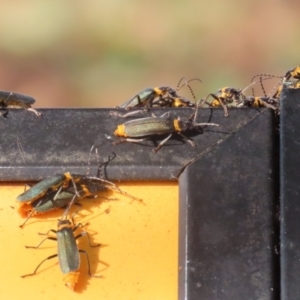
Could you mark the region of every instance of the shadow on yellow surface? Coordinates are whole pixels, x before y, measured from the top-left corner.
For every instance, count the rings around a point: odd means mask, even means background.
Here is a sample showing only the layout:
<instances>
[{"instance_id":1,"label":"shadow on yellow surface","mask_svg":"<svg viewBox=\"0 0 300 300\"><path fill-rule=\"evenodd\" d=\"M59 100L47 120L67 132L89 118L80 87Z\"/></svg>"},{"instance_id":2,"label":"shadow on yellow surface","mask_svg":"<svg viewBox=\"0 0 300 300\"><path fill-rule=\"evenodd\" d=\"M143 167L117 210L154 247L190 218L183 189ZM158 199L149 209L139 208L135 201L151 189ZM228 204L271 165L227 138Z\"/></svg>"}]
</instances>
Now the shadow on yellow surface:
<instances>
[{"instance_id":1,"label":"shadow on yellow surface","mask_svg":"<svg viewBox=\"0 0 300 300\"><path fill-rule=\"evenodd\" d=\"M75 217L75 223L90 223L83 229L90 234L92 244L101 243L100 247L93 248L89 247L87 239L83 237L78 239L78 248L87 251L90 259L92 274L104 276L100 278L93 278L88 275L85 255L81 255L81 264L79 280L74 293L64 286L63 275L60 270L57 257L46 261L40 268L35 276L20 278L21 275L32 273L40 262L49 256L57 253L57 245L55 241L48 240L43 243L39 249L27 249L23 246L37 246L43 238L38 232L45 233L50 229L57 230L57 221L61 216L64 210L59 210L46 215L30 219L23 229L18 227L24 220L18 215L16 197L24 191L24 184L1 184L0 189L1 193L0 216L0 238L1 250L0 261L1 269L0 278L1 282L0 294L3 299L58 299L91 299L95 298L104 299L177 299L178 261L178 187L177 183L163 182L161 183L132 183L120 184L121 189L135 196L143 199L142 203L116 193L109 194L109 198L117 198L117 200L107 200L99 197L94 199L85 199L81 201L83 208Z\"/></svg>"}]
</instances>

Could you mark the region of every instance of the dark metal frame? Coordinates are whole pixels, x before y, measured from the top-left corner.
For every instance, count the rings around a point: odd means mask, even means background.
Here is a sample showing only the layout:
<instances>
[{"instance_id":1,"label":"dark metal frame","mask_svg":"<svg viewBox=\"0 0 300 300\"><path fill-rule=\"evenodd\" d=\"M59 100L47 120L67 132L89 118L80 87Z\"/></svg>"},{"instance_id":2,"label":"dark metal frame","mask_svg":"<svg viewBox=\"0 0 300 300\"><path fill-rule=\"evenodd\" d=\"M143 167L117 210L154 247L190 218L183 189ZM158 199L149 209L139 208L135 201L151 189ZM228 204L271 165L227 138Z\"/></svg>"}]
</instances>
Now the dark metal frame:
<instances>
[{"instance_id":1,"label":"dark metal frame","mask_svg":"<svg viewBox=\"0 0 300 300\"><path fill-rule=\"evenodd\" d=\"M108 180L174 180L179 177L180 198L179 293L180 299L279 299L279 222L278 218L279 194L278 148L277 121L270 109L229 109L229 117L225 118L223 109L200 109L197 121L219 123L220 127L207 127L201 132L192 132L189 136L197 143L195 148L176 135L155 155L152 151L154 141L146 141L139 145L128 143L112 146L113 132L118 124L124 123L126 119L108 115L112 109L40 109L44 116L40 118L25 110L10 110L7 119L0 119L0 167L1 181L28 181L39 180L51 175L67 171L86 174L90 151L93 145L98 149L100 161L104 162L113 151L117 157L108 165L107 172ZM172 109L173 114L187 117L192 114L193 109ZM92 155L90 162L90 175L95 175L98 163L96 155ZM156 116L165 113L164 109L154 109Z\"/></svg>"},{"instance_id":2,"label":"dark metal frame","mask_svg":"<svg viewBox=\"0 0 300 300\"><path fill-rule=\"evenodd\" d=\"M281 250L281 299L288 300L300 299L300 161L299 157L300 149L300 89L285 89L281 96L280 141L280 214L281 226L280 230Z\"/></svg>"}]
</instances>

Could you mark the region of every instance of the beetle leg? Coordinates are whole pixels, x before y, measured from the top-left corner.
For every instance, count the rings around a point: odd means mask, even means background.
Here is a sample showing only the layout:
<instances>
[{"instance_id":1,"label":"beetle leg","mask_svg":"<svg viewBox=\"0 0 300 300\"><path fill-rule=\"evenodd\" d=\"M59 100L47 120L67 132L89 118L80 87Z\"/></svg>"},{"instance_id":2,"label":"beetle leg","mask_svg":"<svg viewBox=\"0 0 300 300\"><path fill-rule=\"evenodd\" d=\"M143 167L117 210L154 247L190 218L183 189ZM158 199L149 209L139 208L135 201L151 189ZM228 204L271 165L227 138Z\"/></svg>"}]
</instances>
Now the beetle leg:
<instances>
[{"instance_id":1,"label":"beetle leg","mask_svg":"<svg viewBox=\"0 0 300 300\"><path fill-rule=\"evenodd\" d=\"M44 233L37 233L40 235L49 235L50 232L57 234L57 231L53 229L50 229L48 232ZM51 238L53 237L50 238L49 236L49 239L54 240L56 240L56 238ZM46 237L45 241L47 239Z\"/></svg>"},{"instance_id":2,"label":"beetle leg","mask_svg":"<svg viewBox=\"0 0 300 300\"><path fill-rule=\"evenodd\" d=\"M81 237L86 236L87 236L87 237L89 244L90 247L98 247L102 245L100 244L98 244L92 245L90 239L89 234L85 231L84 231L80 233L75 237L75 240Z\"/></svg>"},{"instance_id":3,"label":"beetle leg","mask_svg":"<svg viewBox=\"0 0 300 300\"><path fill-rule=\"evenodd\" d=\"M1 113L1 116L4 116L2 117L7 118L7 116L9 112L9 110L5 107L4 107L0 109L4 111L4 113Z\"/></svg>"},{"instance_id":4,"label":"beetle leg","mask_svg":"<svg viewBox=\"0 0 300 300\"><path fill-rule=\"evenodd\" d=\"M43 114L39 112L34 109L35 108L29 107L31 108L27 108L27 110L32 112L38 116L41 116Z\"/></svg>"},{"instance_id":5,"label":"beetle leg","mask_svg":"<svg viewBox=\"0 0 300 300\"><path fill-rule=\"evenodd\" d=\"M115 115L120 117L125 118L135 115L142 113L144 113L144 110L135 110L137 111L132 111L122 115L123 114L113 111L110 112L110 115Z\"/></svg>"},{"instance_id":6,"label":"beetle leg","mask_svg":"<svg viewBox=\"0 0 300 300\"><path fill-rule=\"evenodd\" d=\"M164 144L170 139L173 134L172 132L170 135L165 138L165 139L161 141L157 147L153 149L154 154L155 153L159 151L159 150L163 145Z\"/></svg>"},{"instance_id":7,"label":"beetle leg","mask_svg":"<svg viewBox=\"0 0 300 300\"><path fill-rule=\"evenodd\" d=\"M40 245L45 241L49 239L50 240L54 240L54 241L58 240L54 237L48 237L44 239L36 246L24 246L27 248L32 248L36 249L39 248Z\"/></svg>"},{"instance_id":8,"label":"beetle leg","mask_svg":"<svg viewBox=\"0 0 300 300\"><path fill-rule=\"evenodd\" d=\"M92 277L94 277L99 278L103 276L101 275L99 275L99 276L91 274L90 267L90 263L88 255L86 251L84 250L80 250L78 251L86 255L88 267L88 274Z\"/></svg>"},{"instance_id":9,"label":"beetle leg","mask_svg":"<svg viewBox=\"0 0 300 300\"><path fill-rule=\"evenodd\" d=\"M165 116L169 117L171 113L169 112L171 111L169 111L165 113L160 116L161 117L167 117Z\"/></svg>"},{"instance_id":10,"label":"beetle leg","mask_svg":"<svg viewBox=\"0 0 300 300\"><path fill-rule=\"evenodd\" d=\"M215 94L210 94L206 97L205 102L206 103L210 105L208 102L206 102L209 97L210 96L214 98L214 99L219 101L224 110L224 116L227 117L228 115L228 111L227 107L223 102L221 98L216 96Z\"/></svg>"},{"instance_id":11,"label":"beetle leg","mask_svg":"<svg viewBox=\"0 0 300 300\"><path fill-rule=\"evenodd\" d=\"M36 211L34 207L33 207L31 211L28 215L25 221L20 225L19 226L20 228L24 228L23 227L31 217Z\"/></svg>"},{"instance_id":12,"label":"beetle leg","mask_svg":"<svg viewBox=\"0 0 300 300\"><path fill-rule=\"evenodd\" d=\"M181 132L177 132L179 135L183 137L186 141L190 143L190 145L194 147L195 145L194 141L193 141L182 133Z\"/></svg>"},{"instance_id":13,"label":"beetle leg","mask_svg":"<svg viewBox=\"0 0 300 300\"><path fill-rule=\"evenodd\" d=\"M145 139L146 138L141 139L137 139L127 138L125 139L121 139L117 141L113 142L113 145L115 145L126 142L138 143L144 141Z\"/></svg>"},{"instance_id":14,"label":"beetle leg","mask_svg":"<svg viewBox=\"0 0 300 300\"><path fill-rule=\"evenodd\" d=\"M47 260L51 259L58 256L57 255L57 254L50 256L43 260L36 268L33 273L20 276L23 278L30 276L35 275L40 266Z\"/></svg>"}]
</instances>

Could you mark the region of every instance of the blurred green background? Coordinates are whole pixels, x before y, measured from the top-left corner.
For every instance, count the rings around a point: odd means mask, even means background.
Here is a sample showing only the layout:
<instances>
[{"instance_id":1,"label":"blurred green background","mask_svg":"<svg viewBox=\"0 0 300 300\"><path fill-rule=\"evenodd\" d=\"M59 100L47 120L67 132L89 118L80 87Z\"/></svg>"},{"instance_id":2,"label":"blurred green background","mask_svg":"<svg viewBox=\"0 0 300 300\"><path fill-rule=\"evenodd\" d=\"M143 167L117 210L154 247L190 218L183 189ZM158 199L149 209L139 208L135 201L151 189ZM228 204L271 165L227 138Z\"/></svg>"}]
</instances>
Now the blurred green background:
<instances>
[{"instance_id":1,"label":"blurred green background","mask_svg":"<svg viewBox=\"0 0 300 300\"><path fill-rule=\"evenodd\" d=\"M191 85L198 99L225 86L244 88L249 84L252 76L258 73L268 73L282 76L287 70L300 64L299 54L300 40L300 1L278 0L257 1L253 0L178 1L174 0L146 1L129 0L125 1L117 0L50 0L15 0L5 1L1 0L0 5L1 9L0 28L0 74L1 80L0 89L32 95L37 101L35 107L112 107L122 103L146 87L162 86L167 85L175 88L182 75L191 78L197 77L203 80L202 84L196 81ZM188 88L183 88L179 94L191 98Z\"/></svg>"}]
</instances>

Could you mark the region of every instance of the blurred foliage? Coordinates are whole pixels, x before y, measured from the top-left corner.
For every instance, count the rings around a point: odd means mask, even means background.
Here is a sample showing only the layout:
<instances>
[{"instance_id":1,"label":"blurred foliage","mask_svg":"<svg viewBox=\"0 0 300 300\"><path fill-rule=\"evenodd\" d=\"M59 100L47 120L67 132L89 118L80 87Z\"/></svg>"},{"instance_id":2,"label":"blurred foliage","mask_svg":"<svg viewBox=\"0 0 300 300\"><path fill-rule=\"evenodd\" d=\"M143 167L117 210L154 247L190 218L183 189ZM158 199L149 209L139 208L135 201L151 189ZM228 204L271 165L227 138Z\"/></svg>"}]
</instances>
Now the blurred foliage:
<instances>
[{"instance_id":1,"label":"blurred foliage","mask_svg":"<svg viewBox=\"0 0 300 300\"><path fill-rule=\"evenodd\" d=\"M204 83L195 82L191 84L197 98L202 98L224 86L243 88L249 84L252 76L258 73L268 73L282 76L288 69L299 65L300 29L300 21L299 17L300 1L272 0L259 1L245 0L186 1L164 0L156 1L118 0L86 1L72 0L37 1L31 0L1 2L0 37L0 67L1 90L9 90L30 95L37 99L36 107L113 107L125 101L146 87L167 85L175 87L182 76L189 78L199 77ZM179 93L190 98L189 90L185 88ZM269 89L277 82L269 84Z\"/></svg>"}]
</instances>

